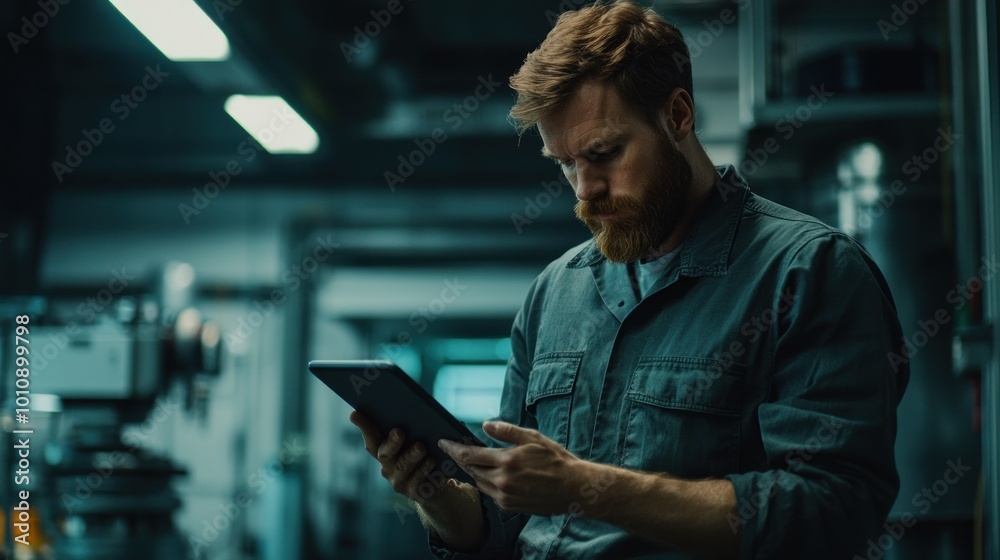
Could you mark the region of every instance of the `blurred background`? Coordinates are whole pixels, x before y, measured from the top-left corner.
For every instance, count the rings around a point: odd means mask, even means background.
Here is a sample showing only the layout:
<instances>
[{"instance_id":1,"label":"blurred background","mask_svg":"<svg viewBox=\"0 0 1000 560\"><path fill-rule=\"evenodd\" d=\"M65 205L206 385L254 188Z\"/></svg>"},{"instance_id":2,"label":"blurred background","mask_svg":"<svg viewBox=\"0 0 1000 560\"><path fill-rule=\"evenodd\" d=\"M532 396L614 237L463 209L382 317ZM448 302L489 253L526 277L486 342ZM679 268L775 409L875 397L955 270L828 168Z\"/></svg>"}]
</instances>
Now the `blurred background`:
<instances>
[{"instance_id":1,"label":"blurred background","mask_svg":"<svg viewBox=\"0 0 1000 560\"><path fill-rule=\"evenodd\" d=\"M4 124L0 140L0 377L3 549L9 559L427 559L425 534L410 504L390 490L348 419L349 408L304 369L308 359L392 359L471 427L496 413L509 346L509 327L532 279L546 263L590 235L573 217L574 193L542 157L537 133L518 139L505 117L514 99L506 80L545 36L559 14L585 2L514 0L499 3L321 0L6 0L0 7ZM870 249L889 280L906 334L912 378L899 412L897 451L902 488L889 520L916 519L901 533L890 531L860 557L895 559L1000 559L998 472L1000 203L997 6L989 0L796 0L644 0L683 30L692 55L699 138L716 164L734 164L756 192L844 229ZM20 439L30 438L30 468L22 472ZM30 358L30 386L15 373ZM28 529L30 546L13 543ZM16 509L28 490L30 510Z\"/></svg>"}]
</instances>

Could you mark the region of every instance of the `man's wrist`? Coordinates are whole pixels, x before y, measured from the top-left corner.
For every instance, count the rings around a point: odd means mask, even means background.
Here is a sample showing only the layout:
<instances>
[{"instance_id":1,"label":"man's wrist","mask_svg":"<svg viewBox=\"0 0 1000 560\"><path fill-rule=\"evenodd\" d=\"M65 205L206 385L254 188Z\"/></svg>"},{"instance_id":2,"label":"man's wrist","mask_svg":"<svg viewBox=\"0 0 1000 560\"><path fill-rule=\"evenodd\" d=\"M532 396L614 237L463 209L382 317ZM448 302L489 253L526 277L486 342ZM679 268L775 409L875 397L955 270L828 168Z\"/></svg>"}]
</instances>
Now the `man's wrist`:
<instances>
[{"instance_id":1,"label":"man's wrist","mask_svg":"<svg viewBox=\"0 0 1000 560\"><path fill-rule=\"evenodd\" d=\"M629 507L624 506L658 489L663 477L657 474L640 472L609 465L587 462L585 467L581 469L584 479L579 488L579 493L574 499L580 506L579 511L569 513L576 513L582 516L608 522L615 523ZM569 507L573 509L573 502Z\"/></svg>"},{"instance_id":2,"label":"man's wrist","mask_svg":"<svg viewBox=\"0 0 1000 560\"><path fill-rule=\"evenodd\" d=\"M478 490L471 485L451 479L441 486L436 493L422 504L415 502L421 520L431 537L450 548L461 551L475 551L482 547L486 539L486 514L483 510L482 500Z\"/></svg>"},{"instance_id":3,"label":"man's wrist","mask_svg":"<svg viewBox=\"0 0 1000 560\"><path fill-rule=\"evenodd\" d=\"M431 494L425 498L417 499L412 500L415 505L422 509L427 513L432 515L453 507L457 501L461 501L466 497L478 491L470 485L453 479L448 479L445 483L440 486L435 488Z\"/></svg>"}]
</instances>

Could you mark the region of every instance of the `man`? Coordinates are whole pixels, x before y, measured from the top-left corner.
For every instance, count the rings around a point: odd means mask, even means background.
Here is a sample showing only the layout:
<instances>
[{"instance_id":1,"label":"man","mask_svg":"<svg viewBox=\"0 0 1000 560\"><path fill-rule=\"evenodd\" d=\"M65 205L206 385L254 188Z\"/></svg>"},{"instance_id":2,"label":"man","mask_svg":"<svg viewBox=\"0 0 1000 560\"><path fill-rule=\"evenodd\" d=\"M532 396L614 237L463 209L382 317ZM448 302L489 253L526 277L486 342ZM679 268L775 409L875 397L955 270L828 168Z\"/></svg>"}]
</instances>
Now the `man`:
<instances>
[{"instance_id":1,"label":"man","mask_svg":"<svg viewBox=\"0 0 1000 560\"><path fill-rule=\"evenodd\" d=\"M732 168L716 169L696 139L689 54L678 31L653 12L623 1L566 13L510 82L519 95L511 114L521 131L536 125L544 145L543 152L563 169L579 200L575 212L593 231L594 239L565 253L536 278L512 328L512 348L498 422L484 423L485 432L504 447L480 448L442 441L438 444L477 481L476 487L451 480L427 498L416 491L435 467L420 444L402 448L398 430L383 441L363 416L351 415L395 490L413 498L429 531L431 550L441 558L848 558L865 552L867 539L877 537L899 489L894 459L895 412L909 372L894 370L886 356L902 349L902 334L887 284L867 253L848 236L814 219L753 195Z\"/></svg>"}]
</instances>

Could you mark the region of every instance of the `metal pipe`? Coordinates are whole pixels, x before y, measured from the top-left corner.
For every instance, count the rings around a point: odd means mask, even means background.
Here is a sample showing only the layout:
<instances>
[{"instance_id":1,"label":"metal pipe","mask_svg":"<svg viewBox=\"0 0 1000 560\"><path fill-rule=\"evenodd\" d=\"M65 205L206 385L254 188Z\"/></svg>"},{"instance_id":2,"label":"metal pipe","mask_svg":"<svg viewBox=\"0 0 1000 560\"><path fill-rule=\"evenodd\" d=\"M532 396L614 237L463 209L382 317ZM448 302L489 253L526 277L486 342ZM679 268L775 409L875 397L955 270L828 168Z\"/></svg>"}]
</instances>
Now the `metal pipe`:
<instances>
[{"instance_id":1,"label":"metal pipe","mask_svg":"<svg viewBox=\"0 0 1000 560\"><path fill-rule=\"evenodd\" d=\"M997 5L991 0L978 0L976 4L976 31L979 54L978 58L980 133L980 151L982 176L983 248L986 257L994 259L1000 256L1000 225L997 213L1000 206L1000 167L995 160L1000 144L1000 97L998 79ZM993 355L983 372L982 395L982 454L984 478L984 531L986 558L1000 558L1000 352L1000 284L995 277L992 282L985 282L984 315L993 330Z\"/></svg>"}]
</instances>

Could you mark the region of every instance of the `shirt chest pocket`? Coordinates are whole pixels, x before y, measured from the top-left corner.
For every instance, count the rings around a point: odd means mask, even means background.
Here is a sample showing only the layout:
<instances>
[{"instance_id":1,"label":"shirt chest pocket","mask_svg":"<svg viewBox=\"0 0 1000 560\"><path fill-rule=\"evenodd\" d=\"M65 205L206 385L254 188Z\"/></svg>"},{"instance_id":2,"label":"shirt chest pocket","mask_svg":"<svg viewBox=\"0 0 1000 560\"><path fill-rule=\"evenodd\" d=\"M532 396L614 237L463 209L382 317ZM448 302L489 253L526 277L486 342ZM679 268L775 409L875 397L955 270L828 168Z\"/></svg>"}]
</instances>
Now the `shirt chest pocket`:
<instances>
[{"instance_id":1,"label":"shirt chest pocket","mask_svg":"<svg viewBox=\"0 0 1000 560\"><path fill-rule=\"evenodd\" d=\"M624 467L647 471L664 472L684 478L717 477L737 471L739 464L740 408L744 366L703 358L671 357L642 357L632 373L625 396L620 440L621 448L620 463Z\"/></svg>"},{"instance_id":2,"label":"shirt chest pocket","mask_svg":"<svg viewBox=\"0 0 1000 560\"><path fill-rule=\"evenodd\" d=\"M526 389L525 410L536 419L540 433L565 447L568 441L570 412L574 385L583 354L582 352L553 352L540 355L533 362Z\"/></svg>"}]
</instances>

